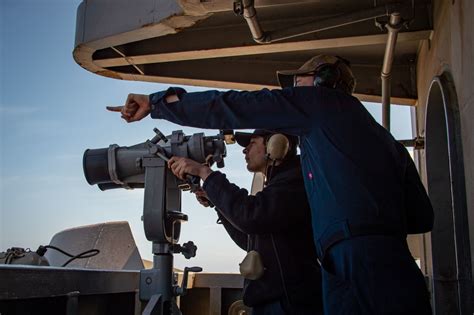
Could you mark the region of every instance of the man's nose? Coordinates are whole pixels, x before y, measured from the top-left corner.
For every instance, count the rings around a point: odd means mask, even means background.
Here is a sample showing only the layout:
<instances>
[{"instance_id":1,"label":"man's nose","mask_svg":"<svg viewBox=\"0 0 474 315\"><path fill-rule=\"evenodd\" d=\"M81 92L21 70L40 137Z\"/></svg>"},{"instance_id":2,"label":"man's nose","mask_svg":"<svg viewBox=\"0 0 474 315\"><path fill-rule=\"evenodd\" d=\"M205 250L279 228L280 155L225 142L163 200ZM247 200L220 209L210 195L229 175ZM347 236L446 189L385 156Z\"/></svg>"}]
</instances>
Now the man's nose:
<instances>
[{"instance_id":1,"label":"man's nose","mask_svg":"<svg viewBox=\"0 0 474 315\"><path fill-rule=\"evenodd\" d=\"M244 148L242 152L244 153L242 154L247 154L248 151L247 148Z\"/></svg>"}]
</instances>

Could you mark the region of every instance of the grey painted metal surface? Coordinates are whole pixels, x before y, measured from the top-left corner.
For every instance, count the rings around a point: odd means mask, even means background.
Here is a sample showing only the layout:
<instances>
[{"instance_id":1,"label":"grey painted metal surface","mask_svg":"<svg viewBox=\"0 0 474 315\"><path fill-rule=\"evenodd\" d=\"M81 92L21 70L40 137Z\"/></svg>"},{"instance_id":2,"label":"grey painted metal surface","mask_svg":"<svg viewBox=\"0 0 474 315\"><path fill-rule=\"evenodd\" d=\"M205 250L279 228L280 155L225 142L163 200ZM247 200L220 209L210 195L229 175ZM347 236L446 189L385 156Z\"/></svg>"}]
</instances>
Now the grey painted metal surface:
<instances>
[{"instance_id":1,"label":"grey painted metal surface","mask_svg":"<svg viewBox=\"0 0 474 315\"><path fill-rule=\"evenodd\" d=\"M183 11L176 0L134 0L133 2L126 0L116 0L112 1L104 0L88 0L81 3L78 9L78 21L76 31L76 44L101 40L117 34L124 33L147 27L152 26L174 15L182 15ZM153 29L150 29L150 36L153 36Z\"/></svg>"},{"instance_id":2,"label":"grey painted metal surface","mask_svg":"<svg viewBox=\"0 0 474 315\"><path fill-rule=\"evenodd\" d=\"M77 254L92 249L96 249L101 250L99 254L93 257L85 259L76 259L67 265L71 267L78 267L92 269L127 270L138 270L143 268L143 264L131 232L128 222L108 222L69 229L59 232L53 236L50 244L72 254ZM69 257L53 249L48 249L45 255L51 266L60 266L67 261Z\"/></svg>"},{"instance_id":3,"label":"grey painted metal surface","mask_svg":"<svg viewBox=\"0 0 474 315\"><path fill-rule=\"evenodd\" d=\"M428 179L428 190L435 212L435 224L431 236L431 273L432 279L433 307L436 314L472 314L471 298L472 294L471 258L467 215L466 194L464 174L464 165L460 131L458 102L452 79L445 72L443 75L434 79L431 86L427 105L426 126L426 163Z\"/></svg>"},{"instance_id":4,"label":"grey painted metal surface","mask_svg":"<svg viewBox=\"0 0 474 315\"><path fill-rule=\"evenodd\" d=\"M417 64L417 84L419 99L419 105L416 110L417 128L417 135L425 136L425 123L428 113L427 101L430 97L429 92L434 78L446 73L450 74L456 90L459 113L459 125L462 132L452 134L457 144L462 143L462 154L465 165L464 171L457 169L450 171L444 168L444 172L453 172L457 176L463 176L466 190L466 199L467 217L465 221L469 226L469 230L464 232L464 237L469 237L471 256L471 274L473 273L474 263L474 214L474 169L471 162L474 158L474 90L471 85L474 80L474 36L471 30L474 26L474 2L470 0L442 1L437 0L433 2L433 18L435 29L431 40L422 43L419 50ZM425 151L420 151L420 159L423 178L427 182L431 170L425 167L425 160L438 158L446 161L446 155L431 157ZM428 264L432 253L437 249L433 247L430 234L424 236L425 250ZM438 250L443 262L452 252L448 245L441 243L437 244L446 251ZM471 303L471 309L474 308L474 299L473 296L464 299L467 303ZM437 139L433 134L433 141L446 141L446 136ZM441 125L436 125L433 130L444 127ZM454 205L447 204L448 209ZM443 191L441 197L448 191ZM436 174L442 172L434 170ZM454 202L458 201L455 195ZM446 167L440 165L441 169ZM428 269L428 273L433 271Z\"/></svg>"}]
</instances>

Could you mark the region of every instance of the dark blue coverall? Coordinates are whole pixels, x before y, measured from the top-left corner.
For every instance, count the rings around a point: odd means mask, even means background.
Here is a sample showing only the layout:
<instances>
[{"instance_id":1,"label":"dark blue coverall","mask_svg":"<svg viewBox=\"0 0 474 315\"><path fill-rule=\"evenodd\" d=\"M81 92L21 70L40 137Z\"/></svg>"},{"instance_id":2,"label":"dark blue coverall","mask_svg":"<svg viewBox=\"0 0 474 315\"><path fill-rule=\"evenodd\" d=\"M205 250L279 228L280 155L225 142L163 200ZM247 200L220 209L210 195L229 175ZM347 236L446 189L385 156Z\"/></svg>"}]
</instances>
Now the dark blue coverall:
<instances>
[{"instance_id":1,"label":"dark blue coverall","mask_svg":"<svg viewBox=\"0 0 474 315\"><path fill-rule=\"evenodd\" d=\"M303 175L311 209L314 239L319 257L322 263L324 304L325 314L431 314L428 292L422 274L411 255L406 242L407 233L430 231L433 223L433 212L429 200L407 151L382 127L371 116L358 99L334 89L322 87L297 87L274 90L265 89L252 92L229 91L225 92L213 91L189 93L180 88L173 88L150 95L152 118L166 119L177 124L201 128L222 129L248 129L252 128L269 129L299 136ZM176 93L180 101L166 104L165 97ZM420 206L413 209L408 201Z\"/></svg>"}]
</instances>

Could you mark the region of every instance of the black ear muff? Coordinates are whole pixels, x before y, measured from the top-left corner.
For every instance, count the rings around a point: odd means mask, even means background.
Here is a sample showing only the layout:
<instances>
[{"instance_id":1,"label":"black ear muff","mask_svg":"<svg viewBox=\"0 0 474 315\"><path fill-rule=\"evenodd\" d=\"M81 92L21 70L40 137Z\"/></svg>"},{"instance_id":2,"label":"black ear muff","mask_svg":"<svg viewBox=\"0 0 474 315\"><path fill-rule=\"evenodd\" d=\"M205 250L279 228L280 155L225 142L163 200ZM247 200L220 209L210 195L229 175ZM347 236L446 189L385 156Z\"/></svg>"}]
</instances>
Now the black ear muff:
<instances>
[{"instance_id":1,"label":"black ear muff","mask_svg":"<svg viewBox=\"0 0 474 315\"><path fill-rule=\"evenodd\" d=\"M318 69L316 71L313 84L315 86L322 86L330 88L336 88L339 83L341 75L338 67L338 63L334 64L327 64L322 66Z\"/></svg>"},{"instance_id":2,"label":"black ear muff","mask_svg":"<svg viewBox=\"0 0 474 315\"><path fill-rule=\"evenodd\" d=\"M270 136L266 144L266 155L269 160L275 161L279 161L284 160L288 153L290 149L290 145L289 140L285 135L281 134L275 134Z\"/></svg>"}]
</instances>

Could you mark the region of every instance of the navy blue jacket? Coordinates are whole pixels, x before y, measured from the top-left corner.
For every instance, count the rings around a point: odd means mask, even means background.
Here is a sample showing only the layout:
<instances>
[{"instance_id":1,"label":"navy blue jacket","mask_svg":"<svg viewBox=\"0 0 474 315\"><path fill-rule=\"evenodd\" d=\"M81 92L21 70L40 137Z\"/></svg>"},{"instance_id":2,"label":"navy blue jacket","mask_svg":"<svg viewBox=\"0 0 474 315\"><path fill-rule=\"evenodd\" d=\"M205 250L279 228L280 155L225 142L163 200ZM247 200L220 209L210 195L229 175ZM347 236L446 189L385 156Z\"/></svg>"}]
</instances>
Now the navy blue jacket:
<instances>
[{"instance_id":1,"label":"navy blue jacket","mask_svg":"<svg viewBox=\"0 0 474 315\"><path fill-rule=\"evenodd\" d=\"M334 89L322 87L297 87L278 90L263 90L251 92L228 91L224 92L212 91L189 93L178 87L150 95L152 118L162 118L178 124L201 128L224 129L260 128L269 129L299 136L300 142L303 175L311 209L313 230L316 245L321 257L327 244L357 234L379 234L384 231L391 234L406 235L412 223L407 222L407 218L421 217L420 223L416 222L417 232L429 231L433 223L433 212L428 198L406 150L381 126L371 116L358 99ZM419 210L410 208L406 201L406 197L426 207L421 215L406 213ZM176 93L181 101L167 104L163 97Z\"/></svg>"},{"instance_id":2,"label":"navy blue jacket","mask_svg":"<svg viewBox=\"0 0 474 315\"><path fill-rule=\"evenodd\" d=\"M311 213L307 200L302 177L299 159L296 157L273 169L272 176L263 190L254 196L249 195L247 190L238 187L227 180L225 175L217 171L210 174L203 184L203 188L211 201L215 204L218 215L228 233L237 245L245 250L255 250L260 254L265 270L263 276L256 280L246 280L244 287L243 296L244 303L249 306L255 306L278 300L285 304L289 303L293 308L307 306L314 310L313 314L322 314L322 298L321 273L313 241L311 222ZM288 294L288 302L285 295Z\"/></svg>"}]
</instances>

